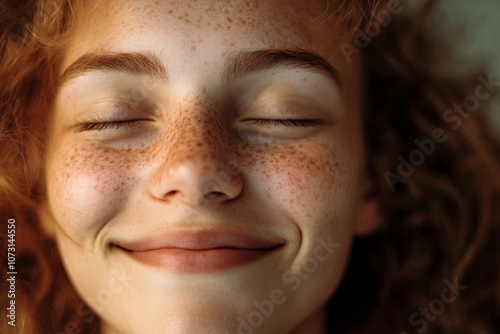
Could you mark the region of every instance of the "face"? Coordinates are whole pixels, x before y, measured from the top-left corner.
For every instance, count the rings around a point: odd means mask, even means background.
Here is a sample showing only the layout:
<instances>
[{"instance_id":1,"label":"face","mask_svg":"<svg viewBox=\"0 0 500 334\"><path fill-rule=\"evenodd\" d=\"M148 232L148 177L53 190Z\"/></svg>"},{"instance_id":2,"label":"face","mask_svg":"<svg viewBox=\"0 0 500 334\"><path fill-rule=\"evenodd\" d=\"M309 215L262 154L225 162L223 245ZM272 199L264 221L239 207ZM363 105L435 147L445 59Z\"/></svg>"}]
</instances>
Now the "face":
<instances>
[{"instance_id":1,"label":"face","mask_svg":"<svg viewBox=\"0 0 500 334\"><path fill-rule=\"evenodd\" d=\"M47 159L47 209L65 268L76 290L102 320L104 333L321 333L325 303L337 288L346 265L353 235L371 231L375 226L373 203L365 199L364 153L360 110L360 63L347 63L338 53L332 25L314 20L325 8L286 1L108 1L98 6L65 55L53 113Z\"/></svg>"}]
</instances>

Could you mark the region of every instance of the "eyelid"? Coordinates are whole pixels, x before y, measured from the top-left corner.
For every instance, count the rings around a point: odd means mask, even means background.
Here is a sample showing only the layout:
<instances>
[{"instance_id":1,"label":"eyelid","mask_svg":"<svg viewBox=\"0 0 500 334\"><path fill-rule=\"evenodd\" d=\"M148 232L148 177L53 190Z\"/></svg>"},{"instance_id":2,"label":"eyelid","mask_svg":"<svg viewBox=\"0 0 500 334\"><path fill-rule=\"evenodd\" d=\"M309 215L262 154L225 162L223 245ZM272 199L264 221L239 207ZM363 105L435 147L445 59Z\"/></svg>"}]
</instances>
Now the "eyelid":
<instances>
[{"instance_id":1,"label":"eyelid","mask_svg":"<svg viewBox=\"0 0 500 334\"><path fill-rule=\"evenodd\" d=\"M301 103L300 104L294 103L293 105L288 102L283 103L279 102L273 103L260 103L256 105L250 107L245 110L239 112L238 115L244 120L246 117L264 119L304 119L317 118L318 114L312 111L316 108L307 106Z\"/></svg>"},{"instance_id":2,"label":"eyelid","mask_svg":"<svg viewBox=\"0 0 500 334\"><path fill-rule=\"evenodd\" d=\"M101 131L111 129L129 128L134 127L140 125L141 122L150 120L146 119L133 119L131 120L121 120L117 121L99 122L91 122L82 124L78 127L77 132L94 131Z\"/></svg>"},{"instance_id":3,"label":"eyelid","mask_svg":"<svg viewBox=\"0 0 500 334\"><path fill-rule=\"evenodd\" d=\"M83 110L80 115L79 123L87 123L110 122L122 119L125 120L136 117L137 118L146 116L151 117L158 116L159 113L157 107L152 103L146 99L135 101L129 97L109 97L103 98L89 102L82 108Z\"/></svg>"},{"instance_id":4,"label":"eyelid","mask_svg":"<svg viewBox=\"0 0 500 334\"><path fill-rule=\"evenodd\" d=\"M281 126L293 128L294 127L316 127L320 125L322 121L315 119L249 119L245 120L257 125L272 126Z\"/></svg>"},{"instance_id":5,"label":"eyelid","mask_svg":"<svg viewBox=\"0 0 500 334\"><path fill-rule=\"evenodd\" d=\"M153 104L149 103L144 104L143 102L133 101L126 99L107 98L103 99L87 108L87 112L83 112L80 118L73 127L75 132L98 131L123 127L131 127L139 125L144 121L154 121L156 115L157 117L158 110Z\"/></svg>"}]
</instances>

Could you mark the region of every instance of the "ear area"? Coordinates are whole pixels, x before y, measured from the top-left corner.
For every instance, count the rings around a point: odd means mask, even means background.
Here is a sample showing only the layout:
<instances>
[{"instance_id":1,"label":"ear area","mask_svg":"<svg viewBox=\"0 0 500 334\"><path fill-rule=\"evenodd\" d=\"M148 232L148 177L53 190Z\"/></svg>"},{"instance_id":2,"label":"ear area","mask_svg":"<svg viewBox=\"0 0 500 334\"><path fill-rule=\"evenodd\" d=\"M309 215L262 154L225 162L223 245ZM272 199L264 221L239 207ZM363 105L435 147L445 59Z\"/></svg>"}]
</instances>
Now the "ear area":
<instances>
[{"instance_id":1,"label":"ear area","mask_svg":"<svg viewBox=\"0 0 500 334\"><path fill-rule=\"evenodd\" d=\"M48 203L44 202L37 207L37 217L38 217L41 229L48 237L54 238L55 236L55 228L54 221L51 214L47 204Z\"/></svg>"},{"instance_id":2,"label":"ear area","mask_svg":"<svg viewBox=\"0 0 500 334\"><path fill-rule=\"evenodd\" d=\"M353 226L353 234L356 236L367 236L375 232L380 228L381 228L385 220L382 214L380 201L377 197L373 195L373 188L371 180L366 180L361 194L362 196L358 209L354 217Z\"/></svg>"}]
</instances>

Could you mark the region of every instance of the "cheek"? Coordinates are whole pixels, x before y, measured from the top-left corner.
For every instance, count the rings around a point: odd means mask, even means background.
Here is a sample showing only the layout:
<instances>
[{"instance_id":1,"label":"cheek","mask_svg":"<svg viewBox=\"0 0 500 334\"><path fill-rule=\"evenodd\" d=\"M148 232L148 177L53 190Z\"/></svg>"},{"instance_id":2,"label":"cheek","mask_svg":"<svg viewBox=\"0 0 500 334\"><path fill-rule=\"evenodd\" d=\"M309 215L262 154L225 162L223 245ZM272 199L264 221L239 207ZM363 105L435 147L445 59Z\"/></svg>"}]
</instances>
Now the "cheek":
<instances>
[{"instance_id":1,"label":"cheek","mask_svg":"<svg viewBox=\"0 0 500 334\"><path fill-rule=\"evenodd\" d=\"M132 150L117 150L106 148L100 148L88 146L81 146L55 152L49 160L47 176L47 183L50 206L55 219L67 232L76 237L84 237L83 233L87 234L89 230L98 230L105 221L113 216L130 194L132 185L137 183L137 168L133 168Z\"/></svg>"},{"instance_id":2,"label":"cheek","mask_svg":"<svg viewBox=\"0 0 500 334\"><path fill-rule=\"evenodd\" d=\"M355 199L353 190L359 163L356 159L355 147L348 145L342 145L339 141L330 140L312 139L295 144L274 148L268 152L262 153L254 160L259 182L266 191L267 199L293 219L299 224L307 224L306 228L321 229L326 224L331 227L336 225L328 224L333 221L345 221L349 219L348 215Z\"/></svg>"}]
</instances>

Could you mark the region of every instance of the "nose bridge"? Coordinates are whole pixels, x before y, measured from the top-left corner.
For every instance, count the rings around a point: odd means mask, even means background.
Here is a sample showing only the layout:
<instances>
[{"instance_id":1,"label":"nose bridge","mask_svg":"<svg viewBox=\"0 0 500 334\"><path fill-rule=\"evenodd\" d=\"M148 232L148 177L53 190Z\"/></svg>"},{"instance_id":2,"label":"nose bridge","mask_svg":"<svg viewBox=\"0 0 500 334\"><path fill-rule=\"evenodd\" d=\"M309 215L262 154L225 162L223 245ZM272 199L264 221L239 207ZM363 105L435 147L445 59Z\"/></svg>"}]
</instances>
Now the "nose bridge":
<instances>
[{"instance_id":1,"label":"nose bridge","mask_svg":"<svg viewBox=\"0 0 500 334\"><path fill-rule=\"evenodd\" d=\"M153 180L152 189L153 195L162 199L182 198L183 202L193 205L197 205L210 198L228 199L233 198L239 194L241 186L240 180L226 173L228 162L234 160L231 142L231 135L225 127L222 117L214 111L202 108L200 103L195 104L185 103L182 108L176 109L166 121L168 129L162 143L160 151L160 165Z\"/></svg>"},{"instance_id":2,"label":"nose bridge","mask_svg":"<svg viewBox=\"0 0 500 334\"><path fill-rule=\"evenodd\" d=\"M181 110L172 123L170 139L167 139L168 153L166 166L170 169L175 169L185 165L194 165L206 173L219 171L224 165L224 161L229 161L230 157L230 151L229 146L223 132L224 132L221 122L217 117L208 111L196 112L196 110Z\"/></svg>"}]
</instances>

